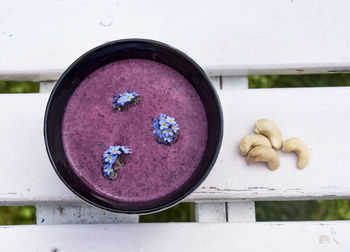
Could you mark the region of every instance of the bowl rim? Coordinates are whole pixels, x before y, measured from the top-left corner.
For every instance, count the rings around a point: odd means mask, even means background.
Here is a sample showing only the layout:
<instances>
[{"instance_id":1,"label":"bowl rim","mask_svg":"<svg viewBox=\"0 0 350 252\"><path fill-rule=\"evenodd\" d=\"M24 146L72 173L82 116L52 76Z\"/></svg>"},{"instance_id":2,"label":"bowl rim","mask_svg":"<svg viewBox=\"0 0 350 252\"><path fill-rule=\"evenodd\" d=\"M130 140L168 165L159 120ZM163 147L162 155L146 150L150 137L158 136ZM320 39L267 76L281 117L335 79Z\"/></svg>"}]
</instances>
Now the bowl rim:
<instances>
[{"instance_id":1,"label":"bowl rim","mask_svg":"<svg viewBox=\"0 0 350 252\"><path fill-rule=\"evenodd\" d=\"M165 210L179 203L201 185L200 184L205 180L212 169L217 159L222 143L224 128L224 124L223 113L221 103L217 93L212 83L210 78L207 74L193 59L183 52L174 47L162 42L154 40L141 38L128 38L126 39L121 39L115 40L102 44L91 49L86 52L79 57L72 63L69 66L62 74L57 81L49 97L45 111L43 132L44 136L46 151L49 157L49 159L56 173L63 183L77 196L84 201L95 207L112 212L126 214L136 214L140 215L153 213ZM164 47L175 52L181 57L185 58L200 74L204 79L212 93L214 101L217 106L219 122L218 137L213 157L201 177L186 192L167 203L159 206L145 209L135 210L124 210L103 206L85 197L76 191L65 179L60 172L54 161L49 144L49 138L47 132L48 130L47 126L49 113L56 91L66 77L84 58L105 48L116 44L120 44L123 43L138 43L151 44L157 47Z\"/></svg>"}]
</instances>

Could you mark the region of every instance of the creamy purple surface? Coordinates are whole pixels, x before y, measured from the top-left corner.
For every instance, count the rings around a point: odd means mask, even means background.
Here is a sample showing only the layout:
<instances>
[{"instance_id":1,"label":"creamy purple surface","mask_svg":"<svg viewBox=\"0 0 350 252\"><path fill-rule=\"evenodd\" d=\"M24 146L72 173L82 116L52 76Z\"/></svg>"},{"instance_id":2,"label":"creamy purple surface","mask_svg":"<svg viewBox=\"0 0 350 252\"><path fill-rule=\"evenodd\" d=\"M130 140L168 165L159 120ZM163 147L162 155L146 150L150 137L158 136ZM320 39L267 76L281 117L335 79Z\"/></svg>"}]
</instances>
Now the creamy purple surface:
<instances>
[{"instance_id":1,"label":"creamy purple surface","mask_svg":"<svg viewBox=\"0 0 350 252\"><path fill-rule=\"evenodd\" d=\"M154 61L139 59L131 59L114 62L96 70L85 79L74 92L67 104L63 119L62 132L63 143L66 155L72 167L85 183L95 191L107 197L120 201L137 202L152 200L165 196L179 187L190 177L201 161L207 142L208 128L205 110L199 96L191 84L181 74L169 67ZM126 165L118 170L118 179L111 181L102 175L102 154L110 145L123 145L129 148L133 153L125 157ZM175 118L180 128L179 139L173 146L158 143L153 132L153 117L159 117L159 113L164 113ZM130 105L124 110L120 112L113 108L112 99L119 93L126 91L134 91L140 95L140 103L136 105Z\"/></svg>"}]
</instances>

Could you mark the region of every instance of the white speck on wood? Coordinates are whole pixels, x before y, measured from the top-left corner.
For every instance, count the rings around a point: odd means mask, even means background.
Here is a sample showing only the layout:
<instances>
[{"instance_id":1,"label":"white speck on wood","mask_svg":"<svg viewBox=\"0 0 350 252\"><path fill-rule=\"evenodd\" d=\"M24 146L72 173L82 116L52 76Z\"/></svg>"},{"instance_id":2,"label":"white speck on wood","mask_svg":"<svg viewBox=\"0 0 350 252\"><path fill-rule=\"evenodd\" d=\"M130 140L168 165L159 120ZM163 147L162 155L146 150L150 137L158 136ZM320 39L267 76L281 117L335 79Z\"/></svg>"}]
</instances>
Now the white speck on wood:
<instances>
[{"instance_id":1,"label":"white speck on wood","mask_svg":"<svg viewBox=\"0 0 350 252\"><path fill-rule=\"evenodd\" d=\"M331 241L330 237L327 235L321 235L319 238L319 243L322 244L330 243Z\"/></svg>"}]
</instances>

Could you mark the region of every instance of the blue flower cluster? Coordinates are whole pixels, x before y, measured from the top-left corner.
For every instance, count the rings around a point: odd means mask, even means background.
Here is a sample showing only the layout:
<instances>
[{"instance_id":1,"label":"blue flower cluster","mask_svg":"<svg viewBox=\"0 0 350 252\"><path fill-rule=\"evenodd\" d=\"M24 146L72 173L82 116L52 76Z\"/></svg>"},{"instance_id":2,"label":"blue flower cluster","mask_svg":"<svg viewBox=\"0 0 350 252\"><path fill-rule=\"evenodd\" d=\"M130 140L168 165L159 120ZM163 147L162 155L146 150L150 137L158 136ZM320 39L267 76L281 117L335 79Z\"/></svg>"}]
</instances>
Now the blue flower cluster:
<instances>
[{"instance_id":1,"label":"blue flower cluster","mask_svg":"<svg viewBox=\"0 0 350 252\"><path fill-rule=\"evenodd\" d=\"M113 107L117 109L118 111L122 111L125 107L126 104L131 103L135 105L139 103L139 96L136 92L132 91L129 92L127 91L125 92L117 95L113 100Z\"/></svg>"},{"instance_id":2,"label":"blue flower cluster","mask_svg":"<svg viewBox=\"0 0 350 252\"><path fill-rule=\"evenodd\" d=\"M176 141L178 139L179 127L175 120L175 118L168 116L165 114L160 114L159 118L154 118L153 128L154 126L153 134L155 134L158 138L158 142L160 143L173 145Z\"/></svg>"},{"instance_id":3,"label":"blue flower cluster","mask_svg":"<svg viewBox=\"0 0 350 252\"><path fill-rule=\"evenodd\" d=\"M122 158L123 155L126 155L132 153L129 149L124 146L117 145L119 146L110 146L103 154L103 163L104 165L103 170L103 174L104 176L109 178L109 179L113 180L117 178L117 175L116 170L121 167L125 164Z\"/></svg>"}]
</instances>

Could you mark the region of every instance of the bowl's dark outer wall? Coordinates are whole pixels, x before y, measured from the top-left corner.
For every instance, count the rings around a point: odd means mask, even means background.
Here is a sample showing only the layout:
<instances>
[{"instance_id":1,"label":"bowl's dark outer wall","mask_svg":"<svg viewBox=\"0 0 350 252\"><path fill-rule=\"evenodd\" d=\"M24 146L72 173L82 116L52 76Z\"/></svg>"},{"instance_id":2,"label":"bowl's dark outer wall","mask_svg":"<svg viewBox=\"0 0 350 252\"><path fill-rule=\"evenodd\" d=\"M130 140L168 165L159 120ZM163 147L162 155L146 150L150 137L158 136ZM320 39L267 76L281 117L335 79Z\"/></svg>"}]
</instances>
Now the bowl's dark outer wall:
<instances>
[{"instance_id":1,"label":"bowl's dark outer wall","mask_svg":"<svg viewBox=\"0 0 350 252\"><path fill-rule=\"evenodd\" d=\"M44 135L47 152L51 162L56 172L60 178L72 192L87 202L95 206L106 210L120 213L135 214L142 214L151 213L165 209L179 202L196 189L204 180L214 165L220 149L223 135L223 115L221 105L216 92L209 78L199 65L186 55L180 51L166 44L156 41L144 39L126 39L110 42L97 47L89 51L72 63L59 79L49 98L45 114L44 123ZM197 168L192 175L184 184L174 191L164 197L150 201L140 202L124 202L112 200L106 198L94 191L83 182L75 173L67 159L63 148L62 135L62 121L66 105L70 97L83 79L98 68L115 61L133 58L137 58L153 60L169 66L177 71L185 77L193 86L199 95L202 101L206 111L208 124L208 139L206 148L201 161Z\"/></svg>"}]
</instances>

